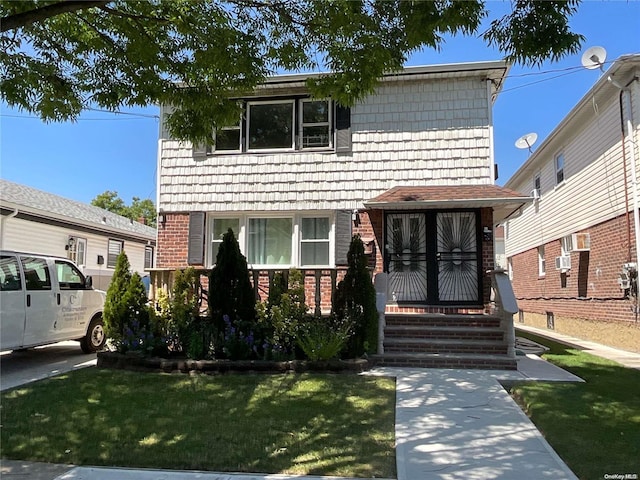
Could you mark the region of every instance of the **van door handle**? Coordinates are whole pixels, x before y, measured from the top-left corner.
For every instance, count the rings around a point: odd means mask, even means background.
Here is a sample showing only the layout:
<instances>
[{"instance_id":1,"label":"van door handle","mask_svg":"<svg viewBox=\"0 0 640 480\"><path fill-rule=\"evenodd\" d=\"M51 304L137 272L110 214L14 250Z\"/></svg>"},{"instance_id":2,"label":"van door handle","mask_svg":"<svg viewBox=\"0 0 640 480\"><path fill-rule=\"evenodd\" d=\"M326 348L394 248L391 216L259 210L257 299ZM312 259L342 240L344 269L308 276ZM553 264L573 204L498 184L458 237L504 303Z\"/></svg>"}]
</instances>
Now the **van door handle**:
<instances>
[{"instance_id":1,"label":"van door handle","mask_svg":"<svg viewBox=\"0 0 640 480\"><path fill-rule=\"evenodd\" d=\"M59 292L57 295L57 304L60 305L61 303L61 296Z\"/></svg>"},{"instance_id":2,"label":"van door handle","mask_svg":"<svg viewBox=\"0 0 640 480\"><path fill-rule=\"evenodd\" d=\"M27 294L27 300L26 298L27 303L27 307L30 307L31 305L31 295L29 294Z\"/></svg>"}]
</instances>

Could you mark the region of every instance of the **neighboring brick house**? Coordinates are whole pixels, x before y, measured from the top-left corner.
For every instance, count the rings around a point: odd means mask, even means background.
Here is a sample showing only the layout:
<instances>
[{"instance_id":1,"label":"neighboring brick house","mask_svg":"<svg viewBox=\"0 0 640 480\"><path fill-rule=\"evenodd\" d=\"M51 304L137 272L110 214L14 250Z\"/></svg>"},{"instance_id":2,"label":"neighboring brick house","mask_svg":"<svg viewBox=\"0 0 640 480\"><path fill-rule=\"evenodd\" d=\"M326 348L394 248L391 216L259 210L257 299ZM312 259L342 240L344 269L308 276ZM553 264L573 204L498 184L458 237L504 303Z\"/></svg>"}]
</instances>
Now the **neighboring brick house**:
<instances>
[{"instance_id":1,"label":"neighboring brick house","mask_svg":"<svg viewBox=\"0 0 640 480\"><path fill-rule=\"evenodd\" d=\"M519 322L630 350L640 351L640 323L634 278L638 262L638 185L640 101L640 55L620 56L506 184L508 188L540 197L520 214L505 223L507 258L520 311Z\"/></svg>"},{"instance_id":2,"label":"neighboring brick house","mask_svg":"<svg viewBox=\"0 0 640 480\"><path fill-rule=\"evenodd\" d=\"M216 149L196 147L170 138L163 127L159 144L159 210L156 285L167 282L171 270L189 265L205 270L213 266L222 233L232 228L248 261L257 293L264 296L268 276L274 271L295 267L304 271L308 303L326 313L330 308L332 291L344 271L351 234L360 234L367 247L373 272L389 272L388 311L441 312L484 311L490 300L490 280L486 272L494 266L492 227L527 201L527 197L494 185L492 106L509 70L504 61L408 67L401 72L384 76L376 92L349 109L336 104L330 99L311 99L305 81L314 74L277 76L270 79L252 95L242 98L244 113L240 124L217 132Z\"/></svg>"},{"instance_id":3,"label":"neighboring brick house","mask_svg":"<svg viewBox=\"0 0 640 480\"><path fill-rule=\"evenodd\" d=\"M114 272L117 256L122 250L126 252L132 269L142 275L153 266L156 241L156 229L100 208L26 186L0 179L0 249L65 257L75 262L85 274L92 276L93 286L98 289L107 290Z\"/></svg>"}]
</instances>

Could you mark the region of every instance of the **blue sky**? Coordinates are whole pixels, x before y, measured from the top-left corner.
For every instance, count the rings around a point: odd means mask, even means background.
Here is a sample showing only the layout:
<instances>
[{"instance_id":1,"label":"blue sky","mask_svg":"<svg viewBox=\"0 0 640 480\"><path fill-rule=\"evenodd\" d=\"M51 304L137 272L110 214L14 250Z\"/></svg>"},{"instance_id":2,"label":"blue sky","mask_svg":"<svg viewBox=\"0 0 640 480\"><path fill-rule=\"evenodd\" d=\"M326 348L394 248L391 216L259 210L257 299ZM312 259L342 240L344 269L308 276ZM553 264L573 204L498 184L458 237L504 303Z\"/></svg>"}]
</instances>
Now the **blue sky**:
<instances>
[{"instance_id":1,"label":"blue sky","mask_svg":"<svg viewBox=\"0 0 640 480\"><path fill-rule=\"evenodd\" d=\"M158 124L156 107L126 111L143 115L116 114L88 111L75 123L45 123L2 105L0 121L0 177L87 203L106 190L115 190L128 205L133 197L156 199L156 173ZM500 177L496 183L503 185L530 154L514 147L515 140L525 133L536 132L539 136L538 144L544 139L599 78L601 71L582 69L579 55L567 57L558 63L548 63L536 68L512 66L509 77L494 107L495 158L499 166ZM640 52L640 1L585 1L571 22L573 30L587 37L583 48L598 45L607 49L607 62L611 62L621 55ZM406 65L423 65L500 59L499 53L479 39L471 37L448 38L441 52L426 50L412 55ZM487 6L493 13L491 18L508 10L509 2L490 1Z\"/></svg>"}]
</instances>

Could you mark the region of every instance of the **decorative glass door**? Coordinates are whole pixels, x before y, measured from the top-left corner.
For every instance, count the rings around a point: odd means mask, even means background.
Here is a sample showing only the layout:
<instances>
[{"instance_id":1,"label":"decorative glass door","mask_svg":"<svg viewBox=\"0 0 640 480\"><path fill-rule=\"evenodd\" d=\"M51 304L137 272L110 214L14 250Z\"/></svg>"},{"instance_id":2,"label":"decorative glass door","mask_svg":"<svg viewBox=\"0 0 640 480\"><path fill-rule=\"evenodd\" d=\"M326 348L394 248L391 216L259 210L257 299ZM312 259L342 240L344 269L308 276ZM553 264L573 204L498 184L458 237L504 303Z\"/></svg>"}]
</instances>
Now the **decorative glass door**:
<instances>
[{"instance_id":1,"label":"decorative glass door","mask_svg":"<svg viewBox=\"0 0 640 480\"><path fill-rule=\"evenodd\" d=\"M479 261L477 235L477 224L476 213L472 211L464 212L437 212L436 217L436 253L438 292L438 302L446 302L475 303L479 302Z\"/></svg>"},{"instance_id":2,"label":"decorative glass door","mask_svg":"<svg viewBox=\"0 0 640 480\"><path fill-rule=\"evenodd\" d=\"M424 213L396 213L386 215L386 238L388 285L388 293L391 300L399 302L426 302L428 297L427 286L427 252L426 219Z\"/></svg>"}]
</instances>

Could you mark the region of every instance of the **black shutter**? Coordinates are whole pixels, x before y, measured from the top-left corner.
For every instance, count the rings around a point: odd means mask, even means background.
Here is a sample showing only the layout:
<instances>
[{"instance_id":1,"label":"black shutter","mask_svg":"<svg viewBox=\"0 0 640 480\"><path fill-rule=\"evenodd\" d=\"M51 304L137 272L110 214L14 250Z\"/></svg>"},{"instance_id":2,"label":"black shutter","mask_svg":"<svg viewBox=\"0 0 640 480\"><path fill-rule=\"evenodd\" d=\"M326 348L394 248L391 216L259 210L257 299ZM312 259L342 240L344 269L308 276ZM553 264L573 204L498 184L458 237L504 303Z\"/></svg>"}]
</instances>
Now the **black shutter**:
<instances>
[{"instance_id":1,"label":"black shutter","mask_svg":"<svg viewBox=\"0 0 640 480\"><path fill-rule=\"evenodd\" d=\"M205 212L190 212L189 217L188 251L188 265L204 265L204 244L205 222Z\"/></svg>"},{"instance_id":2,"label":"black shutter","mask_svg":"<svg viewBox=\"0 0 640 480\"><path fill-rule=\"evenodd\" d=\"M336 135L336 152L343 152L347 153L352 151L351 124L350 108L339 105L336 105L335 121Z\"/></svg>"},{"instance_id":3,"label":"black shutter","mask_svg":"<svg viewBox=\"0 0 640 480\"><path fill-rule=\"evenodd\" d=\"M336 219L335 252L335 264L339 266L347 265L347 256L352 238L352 222L351 218L352 212L351 210L338 210L336 213Z\"/></svg>"}]
</instances>

